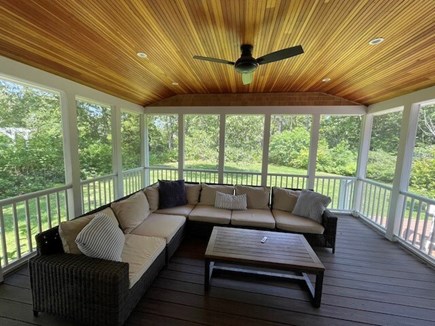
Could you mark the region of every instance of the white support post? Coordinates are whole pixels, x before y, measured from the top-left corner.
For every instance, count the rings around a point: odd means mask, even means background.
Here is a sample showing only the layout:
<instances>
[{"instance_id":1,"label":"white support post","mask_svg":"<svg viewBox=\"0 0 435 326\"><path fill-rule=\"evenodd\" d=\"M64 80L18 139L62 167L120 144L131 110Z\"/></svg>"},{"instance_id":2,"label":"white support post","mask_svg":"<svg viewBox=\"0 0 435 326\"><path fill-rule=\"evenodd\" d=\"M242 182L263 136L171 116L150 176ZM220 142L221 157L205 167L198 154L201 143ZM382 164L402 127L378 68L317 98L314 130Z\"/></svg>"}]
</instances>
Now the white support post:
<instances>
[{"instance_id":1,"label":"white support post","mask_svg":"<svg viewBox=\"0 0 435 326\"><path fill-rule=\"evenodd\" d=\"M141 147L141 151L143 151L143 154L141 156L141 162L143 162L144 170L144 180L145 186L149 186L151 182L150 177L150 173L149 166L150 168L149 157L150 157L149 152L149 147L148 126L148 115L143 114L141 120L141 134L143 138L142 146Z\"/></svg>"},{"instance_id":2,"label":"white support post","mask_svg":"<svg viewBox=\"0 0 435 326\"><path fill-rule=\"evenodd\" d=\"M116 183L114 188L115 190L115 199L120 198L124 195L123 179L122 168L122 162L121 139L121 110L119 107L112 105L111 108L111 118L112 126L111 130L112 134L112 169L115 176Z\"/></svg>"},{"instance_id":3,"label":"white support post","mask_svg":"<svg viewBox=\"0 0 435 326\"><path fill-rule=\"evenodd\" d=\"M308 167L308 176L307 189L314 189L317 155L319 137L320 125L320 114L313 114L312 117L311 133L310 142L309 160Z\"/></svg>"},{"instance_id":4,"label":"white support post","mask_svg":"<svg viewBox=\"0 0 435 326\"><path fill-rule=\"evenodd\" d=\"M224 177L225 154L225 130L226 118L225 114L220 114L220 118L219 141L219 155L218 176L218 183L223 183Z\"/></svg>"},{"instance_id":5,"label":"white support post","mask_svg":"<svg viewBox=\"0 0 435 326\"><path fill-rule=\"evenodd\" d=\"M68 195L68 210L69 214L68 219L72 219L82 214L82 204L81 189L80 170L78 140L79 138L77 124L77 107L75 95L71 93L63 93L61 97L62 124L63 136L64 168L65 166L65 184L73 186L67 191Z\"/></svg>"},{"instance_id":6,"label":"white support post","mask_svg":"<svg viewBox=\"0 0 435 326\"><path fill-rule=\"evenodd\" d=\"M358 155L357 165L355 190L353 203L351 208L354 214L358 214L361 210L362 198L363 194L362 181L365 178L368 160L368 155L370 147L371 135L373 123L373 114L368 114L363 117L360 135L360 143Z\"/></svg>"},{"instance_id":7,"label":"white support post","mask_svg":"<svg viewBox=\"0 0 435 326\"><path fill-rule=\"evenodd\" d=\"M403 111L398 154L396 162L395 173L390 200L391 204L388 213L388 218L386 228L386 238L392 241L395 239L395 235L399 234L400 221L402 213L403 203L404 198L400 193L400 191L407 191L411 171L412 157L417 130L419 109L420 105L418 104L406 104Z\"/></svg>"},{"instance_id":8,"label":"white support post","mask_svg":"<svg viewBox=\"0 0 435 326\"><path fill-rule=\"evenodd\" d=\"M140 166L142 167L141 176L142 188L146 187L149 183L149 179L147 179L146 167L148 166L147 162L148 154L147 148L148 141L148 137L147 128L145 128L145 114L141 113L139 117L139 122L140 128L139 126L140 138Z\"/></svg>"},{"instance_id":9,"label":"white support post","mask_svg":"<svg viewBox=\"0 0 435 326\"><path fill-rule=\"evenodd\" d=\"M178 118L178 178L179 180L184 179L184 115L179 113Z\"/></svg>"},{"instance_id":10,"label":"white support post","mask_svg":"<svg viewBox=\"0 0 435 326\"><path fill-rule=\"evenodd\" d=\"M263 140L263 145L262 166L262 170L261 185L263 186L267 186L268 167L269 155L270 130L271 128L271 114L269 113L265 115L264 125Z\"/></svg>"}]
</instances>

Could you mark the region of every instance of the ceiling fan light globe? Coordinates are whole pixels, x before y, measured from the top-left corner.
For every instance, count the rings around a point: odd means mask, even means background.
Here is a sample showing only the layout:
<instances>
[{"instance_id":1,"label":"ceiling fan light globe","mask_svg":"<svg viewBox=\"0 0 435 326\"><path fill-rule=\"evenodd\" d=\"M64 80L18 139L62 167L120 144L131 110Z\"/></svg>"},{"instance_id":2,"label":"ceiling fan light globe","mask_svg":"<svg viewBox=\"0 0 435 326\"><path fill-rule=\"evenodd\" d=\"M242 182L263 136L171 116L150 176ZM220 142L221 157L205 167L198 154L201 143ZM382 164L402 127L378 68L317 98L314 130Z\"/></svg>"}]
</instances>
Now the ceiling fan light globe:
<instances>
[{"instance_id":1,"label":"ceiling fan light globe","mask_svg":"<svg viewBox=\"0 0 435 326\"><path fill-rule=\"evenodd\" d=\"M258 66L258 64L254 58L243 58L243 57L236 61L235 66L235 70L240 73L250 73L256 70Z\"/></svg>"}]
</instances>

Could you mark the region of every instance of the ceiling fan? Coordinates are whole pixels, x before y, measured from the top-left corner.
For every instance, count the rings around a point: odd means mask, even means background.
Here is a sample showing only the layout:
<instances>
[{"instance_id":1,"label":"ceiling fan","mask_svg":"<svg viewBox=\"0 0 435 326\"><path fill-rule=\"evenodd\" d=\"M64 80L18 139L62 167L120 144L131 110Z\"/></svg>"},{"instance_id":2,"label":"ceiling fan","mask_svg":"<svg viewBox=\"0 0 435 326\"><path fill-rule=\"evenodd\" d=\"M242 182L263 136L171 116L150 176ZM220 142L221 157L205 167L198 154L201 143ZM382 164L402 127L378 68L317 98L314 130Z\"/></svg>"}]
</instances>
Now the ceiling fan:
<instances>
[{"instance_id":1,"label":"ceiling fan","mask_svg":"<svg viewBox=\"0 0 435 326\"><path fill-rule=\"evenodd\" d=\"M251 83L253 78L253 73L259 65L261 65L286 59L304 53L302 46L300 45L276 51L265 55L256 59L252 56L252 52L253 46L249 44L241 44L241 57L234 62L222 59L215 58L209 57L198 56L196 55L192 57L196 59L208 61L219 63L228 64L234 66L236 71L242 74L242 81L245 86Z\"/></svg>"}]
</instances>

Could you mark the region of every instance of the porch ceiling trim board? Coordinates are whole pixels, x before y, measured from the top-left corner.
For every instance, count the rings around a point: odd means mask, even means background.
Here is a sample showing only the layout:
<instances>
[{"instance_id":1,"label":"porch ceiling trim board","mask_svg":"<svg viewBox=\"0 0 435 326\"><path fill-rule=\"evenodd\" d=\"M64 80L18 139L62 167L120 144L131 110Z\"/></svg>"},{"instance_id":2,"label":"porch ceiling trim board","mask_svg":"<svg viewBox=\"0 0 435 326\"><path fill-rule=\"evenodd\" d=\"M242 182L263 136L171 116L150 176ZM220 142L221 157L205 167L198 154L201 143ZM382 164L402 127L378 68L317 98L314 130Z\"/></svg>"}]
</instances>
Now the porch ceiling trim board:
<instances>
[{"instance_id":1,"label":"porch ceiling trim board","mask_svg":"<svg viewBox=\"0 0 435 326\"><path fill-rule=\"evenodd\" d=\"M366 107L362 105L357 105L353 106L212 106L200 107L196 106L156 107L145 107L145 114L176 114L180 113L189 114L210 114L214 113L227 114L263 114L267 113L278 114L329 114L338 115L342 114L349 115L362 115L366 114Z\"/></svg>"},{"instance_id":2,"label":"porch ceiling trim board","mask_svg":"<svg viewBox=\"0 0 435 326\"><path fill-rule=\"evenodd\" d=\"M379 112L385 113L384 111L391 109L407 106L414 104L426 105L434 102L435 94L435 85L412 93L403 95L398 97L371 105L367 107L367 113L375 114Z\"/></svg>"}]
</instances>

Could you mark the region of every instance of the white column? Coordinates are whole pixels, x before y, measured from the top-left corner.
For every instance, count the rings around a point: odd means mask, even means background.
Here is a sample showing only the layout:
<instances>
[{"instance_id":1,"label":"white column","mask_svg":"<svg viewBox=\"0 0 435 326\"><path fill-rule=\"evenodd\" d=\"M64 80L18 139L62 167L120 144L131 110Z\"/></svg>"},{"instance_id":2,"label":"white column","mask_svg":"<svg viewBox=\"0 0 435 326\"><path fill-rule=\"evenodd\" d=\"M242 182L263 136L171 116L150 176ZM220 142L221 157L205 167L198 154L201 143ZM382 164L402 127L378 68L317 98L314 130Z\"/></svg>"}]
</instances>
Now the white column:
<instances>
[{"instance_id":1,"label":"white column","mask_svg":"<svg viewBox=\"0 0 435 326\"><path fill-rule=\"evenodd\" d=\"M184 115L179 113L178 118L178 179L181 179L180 180L184 178Z\"/></svg>"},{"instance_id":2,"label":"white column","mask_svg":"<svg viewBox=\"0 0 435 326\"><path fill-rule=\"evenodd\" d=\"M111 130L112 134L112 169L115 176L115 199L121 198L124 194L123 180L122 167L121 139L121 109L113 104L111 107L111 121L112 126Z\"/></svg>"},{"instance_id":3,"label":"white column","mask_svg":"<svg viewBox=\"0 0 435 326\"><path fill-rule=\"evenodd\" d=\"M225 124L226 118L225 114L220 114L220 119L219 140L219 154L218 175L218 183L223 183L224 178L223 177L224 173L225 155Z\"/></svg>"},{"instance_id":4,"label":"white column","mask_svg":"<svg viewBox=\"0 0 435 326\"><path fill-rule=\"evenodd\" d=\"M406 191L408 187L409 179L411 171L412 157L417 130L419 108L420 104L405 104L402 115L402 119L398 153L396 162L395 173L390 201L391 202L388 214L388 218L386 228L386 237L390 240L394 240L394 236L399 233L400 221L402 210L404 197L400 193L400 191Z\"/></svg>"},{"instance_id":5,"label":"white column","mask_svg":"<svg viewBox=\"0 0 435 326\"><path fill-rule=\"evenodd\" d=\"M357 180L356 179L354 198L352 208L354 214L358 214L361 209L362 197L363 196L362 179L364 179L366 175L367 164L368 160L368 155L370 147L371 135L373 123L373 114L367 114L363 116L361 129L360 134L360 142L358 156L356 176Z\"/></svg>"},{"instance_id":6,"label":"white column","mask_svg":"<svg viewBox=\"0 0 435 326\"><path fill-rule=\"evenodd\" d=\"M308 176L307 189L314 189L315 179L316 165L318 145L319 138L320 124L320 114L313 114L312 119L311 131L310 144L309 158L308 169Z\"/></svg>"},{"instance_id":7,"label":"white column","mask_svg":"<svg viewBox=\"0 0 435 326\"><path fill-rule=\"evenodd\" d=\"M139 122L140 126L139 130L140 134L140 166L142 167L142 171L141 175L142 175L141 181L142 183L142 187L145 187L149 185L149 179L147 179L148 173L146 173L146 169L145 168L149 165L148 162L148 137L147 128L145 128L145 114L141 113L139 117Z\"/></svg>"},{"instance_id":8,"label":"white column","mask_svg":"<svg viewBox=\"0 0 435 326\"><path fill-rule=\"evenodd\" d=\"M80 177L80 169L78 143L77 111L75 95L72 93L63 92L61 96L62 125L63 135L64 167L65 165L65 184L73 186L67 191L68 195L68 208L69 214L68 219L71 219L82 214L81 182Z\"/></svg>"},{"instance_id":9,"label":"white column","mask_svg":"<svg viewBox=\"0 0 435 326\"><path fill-rule=\"evenodd\" d=\"M147 115L142 115L141 122L141 134L143 138L141 149L144 152L141 156L141 160L144 164L144 180L145 186L151 185L150 184L151 180L150 179L150 173L149 166L150 168L149 157L149 146L148 127L148 123L149 119Z\"/></svg>"},{"instance_id":10,"label":"white column","mask_svg":"<svg viewBox=\"0 0 435 326\"><path fill-rule=\"evenodd\" d=\"M269 113L265 115L264 125L263 140L263 145L262 166L262 172L261 185L266 187L267 183L268 166L269 152L270 133L271 123L271 114Z\"/></svg>"}]
</instances>

